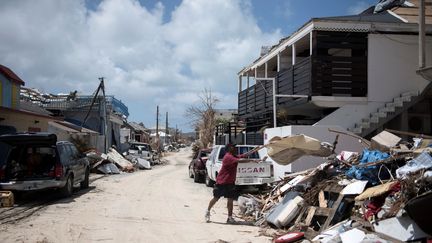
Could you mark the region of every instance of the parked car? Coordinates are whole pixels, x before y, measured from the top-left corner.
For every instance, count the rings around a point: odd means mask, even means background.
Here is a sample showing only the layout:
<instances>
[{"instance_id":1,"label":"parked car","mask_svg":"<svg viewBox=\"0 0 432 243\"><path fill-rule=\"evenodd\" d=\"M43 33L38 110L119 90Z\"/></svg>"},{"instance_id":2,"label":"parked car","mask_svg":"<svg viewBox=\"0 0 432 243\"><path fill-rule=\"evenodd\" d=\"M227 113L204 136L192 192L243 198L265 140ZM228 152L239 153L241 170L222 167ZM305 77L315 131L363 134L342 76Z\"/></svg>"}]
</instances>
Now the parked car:
<instances>
[{"instance_id":1,"label":"parked car","mask_svg":"<svg viewBox=\"0 0 432 243\"><path fill-rule=\"evenodd\" d=\"M150 145L146 143L138 142L129 142L130 146L128 150L128 154L135 155L139 157L147 160L150 161L151 164L154 164L154 158L152 149Z\"/></svg>"},{"instance_id":2,"label":"parked car","mask_svg":"<svg viewBox=\"0 0 432 243\"><path fill-rule=\"evenodd\" d=\"M2 190L23 191L30 191L46 189L58 189L63 196L67 197L72 194L74 186L79 186L86 189L89 185L89 163L85 155L79 153L76 147L72 143L65 141L57 141L56 134L42 133L22 133L18 134L0 135L0 187Z\"/></svg>"},{"instance_id":3,"label":"parked car","mask_svg":"<svg viewBox=\"0 0 432 243\"><path fill-rule=\"evenodd\" d=\"M200 149L194 156L188 167L189 172L189 176L190 178L194 178L194 182L198 183L200 182L204 182L206 177L206 171L207 173L206 166L206 162L211 152L211 149Z\"/></svg>"},{"instance_id":4,"label":"parked car","mask_svg":"<svg viewBox=\"0 0 432 243\"><path fill-rule=\"evenodd\" d=\"M265 161L260 163L251 162L247 163L239 163L237 167L236 185L245 185L264 186L274 181L273 174L273 166L271 162ZM206 163L206 169L207 171L205 181L206 185L210 187L214 185L217 176L222 166L222 160L226 152L224 145L215 145ZM236 145L237 153L240 154L246 153L256 147L252 145ZM247 158L254 159L260 159L264 158L265 154L261 150L252 154Z\"/></svg>"},{"instance_id":5,"label":"parked car","mask_svg":"<svg viewBox=\"0 0 432 243\"><path fill-rule=\"evenodd\" d=\"M179 152L179 147L178 149L175 145L171 144L166 144L168 145L164 145L164 151L167 152Z\"/></svg>"}]
</instances>

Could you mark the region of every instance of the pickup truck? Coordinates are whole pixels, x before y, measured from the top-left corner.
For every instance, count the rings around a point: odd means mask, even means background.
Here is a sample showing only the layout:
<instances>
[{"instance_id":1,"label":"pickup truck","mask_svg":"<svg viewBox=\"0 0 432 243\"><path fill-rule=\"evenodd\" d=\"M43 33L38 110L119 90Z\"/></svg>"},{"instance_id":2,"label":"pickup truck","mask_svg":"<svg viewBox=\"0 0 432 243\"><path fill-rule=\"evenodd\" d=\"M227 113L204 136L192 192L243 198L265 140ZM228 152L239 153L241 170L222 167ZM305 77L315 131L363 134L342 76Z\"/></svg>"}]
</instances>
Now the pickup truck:
<instances>
[{"instance_id":1,"label":"pickup truck","mask_svg":"<svg viewBox=\"0 0 432 243\"><path fill-rule=\"evenodd\" d=\"M239 163L237 169L236 185L251 185L258 186L273 182L273 166L271 162L264 161L260 163L251 162L247 163ZM222 160L226 152L224 145L217 145L213 147L213 148L208 160L207 159L206 166L207 172L205 180L205 184L209 187L213 186L215 183L217 175L220 170L222 166ZM256 147L252 145L237 145L236 148L238 149L237 153L242 154ZM259 153L259 151L250 155L248 158L254 159L259 159L264 157L264 155Z\"/></svg>"}]
</instances>

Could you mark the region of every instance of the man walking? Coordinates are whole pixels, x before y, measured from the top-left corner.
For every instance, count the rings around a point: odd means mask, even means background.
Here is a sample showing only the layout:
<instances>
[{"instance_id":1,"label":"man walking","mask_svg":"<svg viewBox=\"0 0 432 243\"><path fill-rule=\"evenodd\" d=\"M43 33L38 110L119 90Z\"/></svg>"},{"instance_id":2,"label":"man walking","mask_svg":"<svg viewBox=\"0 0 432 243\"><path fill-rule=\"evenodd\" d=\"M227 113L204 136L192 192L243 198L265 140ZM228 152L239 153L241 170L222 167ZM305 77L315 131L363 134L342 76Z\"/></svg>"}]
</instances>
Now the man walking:
<instances>
[{"instance_id":1,"label":"man walking","mask_svg":"<svg viewBox=\"0 0 432 243\"><path fill-rule=\"evenodd\" d=\"M256 163L261 161L254 159L242 159L262 148L263 147L259 146L258 147L248 152L241 155L237 156L237 149L235 144L227 144L225 147L226 154L224 156L222 162L222 166L218 174L216 179L216 183L213 190L213 197L210 201L205 216L206 222L210 222L210 211L217 201L223 196L227 198L227 202L228 214L227 223L236 223L232 216L233 212L233 200L237 197L237 193L235 188L235 184L237 168L238 163L243 163L255 161Z\"/></svg>"}]
</instances>

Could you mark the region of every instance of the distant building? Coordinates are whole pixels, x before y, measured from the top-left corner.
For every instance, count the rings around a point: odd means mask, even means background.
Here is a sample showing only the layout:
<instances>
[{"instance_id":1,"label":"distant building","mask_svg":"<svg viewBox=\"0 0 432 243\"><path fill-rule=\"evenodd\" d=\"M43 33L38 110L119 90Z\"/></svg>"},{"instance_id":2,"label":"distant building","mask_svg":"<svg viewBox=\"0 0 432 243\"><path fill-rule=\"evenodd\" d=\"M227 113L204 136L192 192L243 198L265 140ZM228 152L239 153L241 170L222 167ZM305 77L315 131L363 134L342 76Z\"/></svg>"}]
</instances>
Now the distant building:
<instances>
[{"instance_id":1,"label":"distant building","mask_svg":"<svg viewBox=\"0 0 432 243\"><path fill-rule=\"evenodd\" d=\"M134 122L127 122L125 126L128 127L129 127L130 132L129 135L130 141L132 141L148 143L150 142L150 130L144 127L144 125Z\"/></svg>"},{"instance_id":2,"label":"distant building","mask_svg":"<svg viewBox=\"0 0 432 243\"><path fill-rule=\"evenodd\" d=\"M77 126L86 128L99 133L98 143L95 147L100 151L105 151L105 146L110 147L114 145L118 147L121 145L120 138L120 129L129 114L127 106L113 96L107 95L104 100L102 96L97 96L92 106L94 96L86 95L78 95L76 91L66 94L55 95L42 93L36 89L22 88L21 93L22 100L36 104L52 113L56 118L64 120ZM105 134L106 132L107 145L105 145ZM87 120L83 123L87 115Z\"/></svg>"}]
</instances>

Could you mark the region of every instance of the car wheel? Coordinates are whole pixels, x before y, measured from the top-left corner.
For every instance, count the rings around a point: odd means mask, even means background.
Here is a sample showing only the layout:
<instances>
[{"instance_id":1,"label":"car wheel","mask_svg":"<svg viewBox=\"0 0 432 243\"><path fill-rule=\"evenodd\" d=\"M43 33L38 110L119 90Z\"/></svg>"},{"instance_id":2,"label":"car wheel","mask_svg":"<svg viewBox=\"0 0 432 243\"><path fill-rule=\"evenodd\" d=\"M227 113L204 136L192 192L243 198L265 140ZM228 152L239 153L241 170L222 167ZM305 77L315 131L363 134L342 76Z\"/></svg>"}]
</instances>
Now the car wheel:
<instances>
[{"instance_id":1,"label":"car wheel","mask_svg":"<svg viewBox=\"0 0 432 243\"><path fill-rule=\"evenodd\" d=\"M198 176L196 173L194 177L194 182L197 183L201 182L200 181L200 177L198 173Z\"/></svg>"},{"instance_id":2,"label":"car wheel","mask_svg":"<svg viewBox=\"0 0 432 243\"><path fill-rule=\"evenodd\" d=\"M71 175L69 175L67 179L66 183L64 187L60 189L60 194L64 197L70 197L72 195L73 189L73 176Z\"/></svg>"},{"instance_id":3,"label":"car wheel","mask_svg":"<svg viewBox=\"0 0 432 243\"><path fill-rule=\"evenodd\" d=\"M189 178L194 178L194 177L191 167L188 168Z\"/></svg>"},{"instance_id":4,"label":"car wheel","mask_svg":"<svg viewBox=\"0 0 432 243\"><path fill-rule=\"evenodd\" d=\"M87 189L89 186L89 169L87 168L85 173L85 177L84 179L80 184L80 188L83 189Z\"/></svg>"},{"instance_id":5,"label":"car wheel","mask_svg":"<svg viewBox=\"0 0 432 243\"><path fill-rule=\"evenodd\" d=\"M207 174L205 178L205 183L207 187L213 187L215 183L212 179L211 180Z\"/></svg>"}]
</instances>

